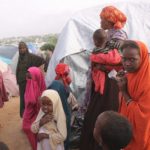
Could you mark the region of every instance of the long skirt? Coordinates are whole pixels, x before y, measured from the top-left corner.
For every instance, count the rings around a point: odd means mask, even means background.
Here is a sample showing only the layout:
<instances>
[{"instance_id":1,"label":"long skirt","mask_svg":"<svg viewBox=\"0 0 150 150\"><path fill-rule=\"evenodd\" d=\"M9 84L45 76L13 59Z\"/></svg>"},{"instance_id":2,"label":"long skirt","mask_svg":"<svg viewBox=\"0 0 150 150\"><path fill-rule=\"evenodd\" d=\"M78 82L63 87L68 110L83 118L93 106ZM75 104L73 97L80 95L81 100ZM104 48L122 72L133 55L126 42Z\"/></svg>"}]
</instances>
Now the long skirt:
<instances>
[{"instance_id":1,"label":"long skirt","mask_svg":"<svg viewBox=\"0 0 150 150\"><path fill-rule=\"evenodd\" d=\"M22 125L23 130L25 133L32 147L32 150L37 150L37 135L31 131L31 125L33 122L33 120L30 120L23 117L23 127Z\"/></svg>"},{"instance_id":2,"label":"long skirt","mask_svg":"<svg viewBox=\"0 0 150 150\"><path fill-rule=\"evenodd\" d=\"M118 93L119 95L119 90L117 84L115 80L111 79L106 76L104 93L102 96L99 92L95 92L94 88L94 83L92 83L91 98L86 114L85 113L84 124L82 130L81 139L80 150L100 150L98 143L96 143L93 136L93 132L96 120L99 114L105 111L109 110L118 111L119 103L119 98Z\"/></svg>"},{"instance_id":3,"label":"long skirt","mask_svg":"<svg viewBox=\"0 0 150 150\"><path fill-rule=\"evenodd\" d=\"M23 113L25 108L25 102L24 97L26 85L26 82L23 82L19 84L20 100L20 117L22 118L23 117Z\"/></svg>"}]
</instances>

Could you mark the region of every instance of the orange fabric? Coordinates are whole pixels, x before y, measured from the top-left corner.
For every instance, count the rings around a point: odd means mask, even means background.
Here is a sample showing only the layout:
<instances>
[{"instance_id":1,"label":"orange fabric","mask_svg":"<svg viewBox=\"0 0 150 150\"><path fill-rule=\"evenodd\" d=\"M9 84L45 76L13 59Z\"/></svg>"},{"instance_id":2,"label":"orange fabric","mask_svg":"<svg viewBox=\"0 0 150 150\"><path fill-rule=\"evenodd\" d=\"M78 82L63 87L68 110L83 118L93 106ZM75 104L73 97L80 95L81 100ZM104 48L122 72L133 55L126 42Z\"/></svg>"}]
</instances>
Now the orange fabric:
<instances>
[{"instance_id":1,"label":"orange fabric","mask_svg":"<svg viewBox=\"0 0 150 150\"><path fill-rule=\"evenodd\" d=\"M128 91L132 99L132 103L131 101L128 106L125 103L125 101L123 97L121 99L120 109L120 113L127 117L133 126L133 130L134 136L133 134L133 139L129 145L124 149L127 150L150 150L150 64L147 47L146 48L145 44L139 41L136 43L139 45L140 49L141 62L140 67L138 71L133 73L129 73L127 74L128 86Z\"/></svg>"},{"instance_id":2,"label":"orange fabric","mask_svg":"<svg viewBox=\"0 0 150 150\"><path fill-rule=\"evenodd\" d=\"M91 62L93 62L105 65L107 66L105 66L108 71L110 71L116 68L114 67L116 66L108 66L111 65L116 65L120 63L121 61L121 57L117 50L118 49L115 49L110 51L106 54L102 53L94 54L93 53L90 57ZM104 90L105 80L105 72L101 71L102 70L98 70L94 68L92 70L92 77L95 85L95 89L96 93L98 91L101 93L99 94L103 94Z\"/></svg>"},{"instance_id":3,"label":"orange fabric","mask_svg":"<svg viewBox=\"0 0 150 150\"><path fill-rule=\"evenodd\" d=\"M92 76L95 86L95 90L96 92L100 92L100 94L103 94L104 92L105 78L105 72L104 72L100 70L93 69L92 72Z\"/></svg>"},{"instance_id":4,"label":"orange fabric","mask_svg":"<svg viewBox=\"0 0 150 150\"><path fill-rule=\"evenodd\" d=\"M105 19L106 20L114 23L114 27L115 29L119 29L123 28L126 22L127 18L125 15L126 14L124 14L119 10L115 7L113 6L108 6L104 8L103 8L100 14L101 19Z\"/></svg>"}]
</instances>

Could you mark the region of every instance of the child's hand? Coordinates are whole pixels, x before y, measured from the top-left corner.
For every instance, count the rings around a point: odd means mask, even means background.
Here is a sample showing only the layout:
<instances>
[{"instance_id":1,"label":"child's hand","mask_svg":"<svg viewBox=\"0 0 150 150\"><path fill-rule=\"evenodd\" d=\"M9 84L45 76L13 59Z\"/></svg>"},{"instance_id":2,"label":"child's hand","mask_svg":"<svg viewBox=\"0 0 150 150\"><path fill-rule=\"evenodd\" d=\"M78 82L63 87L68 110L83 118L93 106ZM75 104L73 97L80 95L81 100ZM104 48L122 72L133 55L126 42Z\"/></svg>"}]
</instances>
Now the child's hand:
<instances>
[{"instance_id":1,"label":"child's hand","mask_svg":"<svg viewBox=\"0 0 150 150\"><path fill-rule=\"evenodd\" d=\"M72 111L77 111L79 109L79 105L77 104L73 107Z\"/></svg>"},{"instance_id":2,"label":"child's hand","mask_svg":"<svg viewBox=\"0 0 150 150\"><path fill-rule=\"evenodd\" d=\"M53 119L53 115L52 114L48 114L44 116L43 116L40 121L40 126L42 126L47 123L51 121Z\"/></svg>"},{"instance_id":3,"label":"child's hand","mask_svg":"<svg viewBox=\"0 0 150 150\"><path fill-rule=\"evenodd\" d=\"M45 133L39 133L37 136L37 138L38 142L42 141L44 139L48 139L49 137L49 135Z\"/></svg>"}]
</instances>

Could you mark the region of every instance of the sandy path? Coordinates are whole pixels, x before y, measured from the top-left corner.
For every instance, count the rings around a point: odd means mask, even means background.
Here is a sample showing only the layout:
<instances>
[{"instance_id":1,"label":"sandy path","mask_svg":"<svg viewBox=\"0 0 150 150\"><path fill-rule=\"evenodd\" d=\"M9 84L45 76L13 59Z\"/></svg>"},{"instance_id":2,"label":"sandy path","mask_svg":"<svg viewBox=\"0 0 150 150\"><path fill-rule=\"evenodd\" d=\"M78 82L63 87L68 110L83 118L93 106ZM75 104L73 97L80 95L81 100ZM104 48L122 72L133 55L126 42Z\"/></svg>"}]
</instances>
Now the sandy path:
<instances>
[{"instance_id":1,"label":"sandy path","mask_svg":"<svg viewBox=\"0 0 150 150\"><path fill-rule=\"evenodd\" d=\"M12 98L8 101L10 102L6 102L3 108L0 108L0 141L2 141L6 143L9 146L10 150L31 150L30 145L28 142L28 141L25 134L23 132L21 128L21 123L22 121L19 116L19 98Z\"/></svg>"}]
</instances>

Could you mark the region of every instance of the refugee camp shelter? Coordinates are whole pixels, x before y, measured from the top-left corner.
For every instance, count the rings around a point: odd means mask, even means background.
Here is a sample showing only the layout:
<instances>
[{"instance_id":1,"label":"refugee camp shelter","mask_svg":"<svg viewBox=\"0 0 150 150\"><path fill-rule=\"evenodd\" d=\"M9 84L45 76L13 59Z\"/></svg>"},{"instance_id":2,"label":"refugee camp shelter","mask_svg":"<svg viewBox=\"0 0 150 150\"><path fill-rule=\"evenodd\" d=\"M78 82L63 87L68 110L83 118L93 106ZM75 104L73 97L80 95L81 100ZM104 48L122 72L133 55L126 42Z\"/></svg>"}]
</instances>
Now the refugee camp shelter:
<instances>
[{"instance_id":1,"label":"refugee camp shelter","mask_svg":"<svg viewBox=\"0 0 150 150\"><path fill-rule=\"evenodd\" d=\"M11 69L9 65L3 61L1 59L0 62L0 73L1 73L3 78L4 84L6 91L9 96L19 96L19 89L16 81L16 77L15 74L13 74Z\"/></svg>"},{"instance_id":2,"label":"refugee camp shelter","mask_svg":"<svg viewBox=\"0 0 150 150\"><path fill-rule=\"evenodd\" d=\"M18 50L17 46L13 45L3 45L1 46L0 47L0 60L1 60L8 64L11 64L12 60L12 59Z\"/></svg>"},{"instance_id":3,"label":"refugee camp shelter","mask_svg":"<svg viewBox=\"0 0 150 150\"><path fill-rule=\"evenodd\" d=\"M141 1L128 1L130 0L125 1L121 0L116 2L112 1L106 3L105 1L101 2L99 6L94 7L79 11L71 17L63 29L60 35L52 57L50 62L46 76L46 82L47 86L54 80L55 76L55 67L62 59L71 66L73 82L72 81L71 87L74 93L77 97L80 102L84 99L84 95L86 82L87 78L87 72L89 61L88 57L90 52L94 46L93 44L92 37L93 33L96 29L100 28L100 19L99 15L103 7L111 5L115 6L126 14L127 18L127 22L124 29L127 33L129 39L136 40L140 40L146 43L150 49L150 12L150 2L145 0Z\"/></svg>"}]
</instances>

